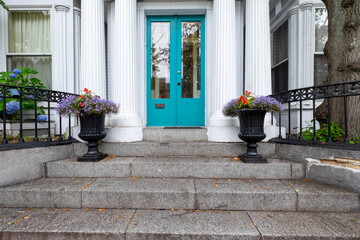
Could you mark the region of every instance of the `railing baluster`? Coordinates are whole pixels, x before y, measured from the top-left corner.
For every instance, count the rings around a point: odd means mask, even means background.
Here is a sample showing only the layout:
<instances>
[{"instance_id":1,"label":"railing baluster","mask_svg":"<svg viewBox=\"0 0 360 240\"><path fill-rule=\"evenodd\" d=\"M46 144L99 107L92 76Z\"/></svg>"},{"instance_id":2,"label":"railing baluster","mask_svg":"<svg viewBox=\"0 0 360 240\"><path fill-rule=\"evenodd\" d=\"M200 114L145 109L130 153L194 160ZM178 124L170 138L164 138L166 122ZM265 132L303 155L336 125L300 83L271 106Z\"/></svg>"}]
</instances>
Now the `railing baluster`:
<instances>
[{"instance_id":1,"label":"railing baluster","mask_svg":"<svg viewBox=\"0 0 360 240\"><path fill-rule=\"evenodd\" d=\"M328 137L327 142L331 143L332 142L331 135L331 106L330 106L331 104L330 97L327 97L327 105L328 115L327 113L328 117L327 121L328 123Z\"/></svg>"},{"instance_id":2,"label":"railing baluster","mask_svg":"<svg viewBox=\"0 0 360 240\"><path fill-rule=\"evenodd\" d=\"M35 109L34 111L35 117L34 121L35 119L35 135L34 142L38 142L39 141L38 136L38 127L37 112L37 91L35 88L34 93L34 103Z\"/></svg>"},{"instance_id":3,"label":"railing baluster","mask_svg":"<svg viewBox=\"0 0 360 240\"><path fill-rule=\"evenodd\" d=\"M282 138L281 127L281 112L277 113L279 114L279 133L278 138Z\"/></svg>"},{"instance_id":4,"label":"railing baluster","mask_svg":"<svg viewBox=\"0 0 360 240\"><path fill-rule=\"evenodd\" d=\"M348 113L347 106L347 98L348 97L344 96L344 116L345 120L344 118L345 124L344 122L345 126L345 136L344 143L348 143L347 144L349 143L348 134L348 120L347 111Z\"/></svg>"},{"instance_id":5,"label":"railing baluster","mask_svg":"<svg viewBox=\"0 0 360 240\"><path fill-rule=\"evenodd\" d=\"M47 93L47 98L48 114L48 136L47 140L48 142L52 141L51 134L51 122L50 115L51 117L50 110L51 112L50 106L51 108L50 101L50 94L52 93L48 92Z\"/></svg>"},{"instance_id":6,"label":"railing baluster","mask_svg":"<svg viewBox=\"0 0 360 240\"><path fill-rule=\"evenodd\" d=\"M312 102L313 106L313 136L312 141L315 141L316 137L316 112L315 103L315 99L312 100L313 104Z\"/></svg>"},{"instance_id":7,"label":"railing baluster","mask_svg":"<svg viewBox=\"0 0 360 240\"><path fill-rule=\"evenodd\" d=\"M59 137L59 141L62 141L63 140L62 135L62 118L60 114L59 116L59 125L60 129L59 130L60 136Z\"/></svg>"},{"instance_id":8,"label":"railing baluster","mask_svg":"<svg viewBox=\"0 0 360 240\"><path fill-rule=\"evenodd\" d=\"M68 139L71 140L72 139L71 130L71 114L69 114L69 134Z\"/></svg>"},{"instance_id":9,"label":"railing baluster","mask_svg":"<svg viewBox=\"0 0 360 240\"><path fill-rule=\"evenodd\" d=\"M299 140L303 140L302 131L302 100L300 100L300 131Z\"/></svg>"},{"instance_id":10,"label":"railing baluster","mask_svg":"<svg viewBox=\"0 0 360 240\"><path fill-rule=\"evenodd\" d=\"M20 88L20 112L19 110L20 116L20 128L19 139L19 143L23 143L24 142L23 133L23 103L24 89L22 88Z\"/></svg>"},{"instance_id":11,"label":"railing baluster","mask_svg":"<svg viewBox=\"0 0 360 240\"><path fill-rule=\"evenodd\" d=\"M289 98L288 109L288 132L289 130L287 138L290 139L291 131L291 103Z\"/></svg>"},{"instance_id":12,"label":"railing baluster","mask_svg":"<svg viewBox=\"0 0 360 240\"><path fill-rule=\"evenodd\" d=\"M5 86L4 85L2 89L3 105L3 137L2 144L7 144L8 142L6 136L7 138L6 129L6 103L7 95L6 97L7 93L7 87Z\"/></svg>"}]
</instances>

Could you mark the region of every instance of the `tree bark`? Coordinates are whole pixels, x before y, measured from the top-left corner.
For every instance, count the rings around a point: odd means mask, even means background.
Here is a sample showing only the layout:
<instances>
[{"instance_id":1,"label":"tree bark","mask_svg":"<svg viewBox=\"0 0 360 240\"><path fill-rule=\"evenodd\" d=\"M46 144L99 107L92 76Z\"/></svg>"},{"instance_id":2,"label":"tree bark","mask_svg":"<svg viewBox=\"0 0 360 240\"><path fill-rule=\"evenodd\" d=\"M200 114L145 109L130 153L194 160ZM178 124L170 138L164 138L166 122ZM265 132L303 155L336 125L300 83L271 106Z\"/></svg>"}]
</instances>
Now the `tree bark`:
<instances>
[{"instance_id":1,"label":"tree bark","mask_svg":"<svg viewBox=\"0 0 360 240\"><path fill-rule=\"evenodd\" d=\"M328 74L324 84L328 84L360 80L360 0L323 0L326 6L328 13L328 41L325 46L324 50L328 63ZM360 135L360 97L348 97L348 125L350 138L354 138ZM344 106L344 102L342 98L335 98L330 101L330 105L331 121L340 124L341 129L345 130ZM328 121L323 121L324 117L328 117L327 100L316 109L316 116L322 125Z\"/></svg>"}]
</instances>

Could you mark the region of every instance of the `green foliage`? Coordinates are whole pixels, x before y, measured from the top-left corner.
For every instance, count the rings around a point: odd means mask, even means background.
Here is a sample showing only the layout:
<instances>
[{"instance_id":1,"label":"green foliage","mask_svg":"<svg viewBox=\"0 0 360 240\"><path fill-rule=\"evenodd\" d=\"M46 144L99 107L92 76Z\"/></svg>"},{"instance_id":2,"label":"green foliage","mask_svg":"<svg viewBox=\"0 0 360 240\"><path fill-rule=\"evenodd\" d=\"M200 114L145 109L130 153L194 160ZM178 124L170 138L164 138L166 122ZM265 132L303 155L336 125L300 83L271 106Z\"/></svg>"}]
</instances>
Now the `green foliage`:
<instances>
[{"instance_id":1,"label":"green foliage","mask_svg":"<svg viewBox=\"0 0 360 240\"><path fill-rule=\"evenodd\" d=\"M31 77L39 72L28 68L24 68L22 69L18 69L14 69L14 71L4 72L0 72L0 84L15 86L34 88L46 89L45 85L37 77ZM22 102L23 111L26 111L35 109L35 103L33 99L32 92L28 90L24 89L22 95L29 99L23 99ZM44 115L45 113L43 106L37 106L37 115ZM7 102L16 101L20 103L20 99L15 99L7 98ZM3 98L0 101L0 111L3 111ZM15 74L15 70L19 72L19 74Z\"/></svg>"},{"instance_id":2,"label":"green foliage","mask_svg":"<svg viewBox=\"0 0 360 240\"><path fill-rule=\"evenodd\" d=\"M334 122L331 122L330 129L330 135L333 142L341 141L340 140L345 132L340 128L339 124L335 124ZM328 129L328 124L324 124L323 128L319 129L316 130L315 136L316 140L321 142L325 142L327 141L329 136ZM309 126L305 128L304 127L302 132L302 136L304 140L312 140L314 136L314 134L313 136L314 130L313 126ZM298 129L298 127L297 127L293 129ZM314 120L310 121L313 122L313 121Z\"/></svg>"},{"instance_id":3,"label":"green foliage","mask_svg":"<svg viewBox=\"0 0 360 240\"><path fill-rule=\"evenodd\" d=\"M9 11L9 10L5 3L1 0L0 0L0 4L5 10Z\"/></svg>"}]
</instances>

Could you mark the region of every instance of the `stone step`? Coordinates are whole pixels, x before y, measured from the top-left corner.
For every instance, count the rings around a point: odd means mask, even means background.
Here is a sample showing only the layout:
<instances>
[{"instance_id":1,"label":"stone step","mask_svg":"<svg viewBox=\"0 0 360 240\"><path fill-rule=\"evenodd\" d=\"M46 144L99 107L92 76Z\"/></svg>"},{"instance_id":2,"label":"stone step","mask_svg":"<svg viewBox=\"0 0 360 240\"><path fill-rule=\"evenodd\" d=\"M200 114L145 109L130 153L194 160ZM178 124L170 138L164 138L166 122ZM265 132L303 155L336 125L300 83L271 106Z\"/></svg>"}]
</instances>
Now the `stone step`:
<instances>
[{"instance_id":1,"label":"stone step","mask_svg":"<svg viewBox=\"0 0 360 240\"><path fill-rule=\"evenodd\" d=\"M191 127L175 128L153 127L148 127L143 129L143 137L144 141L167 142L191 142L204 141L208 141L207 130L206 128L195 128Z\"/></svg>"},{"instance_id":2,"label":"stone step","mask_svg":"<svg viewBox=\"0 0 360 240\"><path fill-rule=\"evenodd\" d=\"M274 211L288 211L341 212L360 211L359 193L344 190L339 188L313 182L293 180L253 180L219 179L149 178L44 178L8 187L0 188L0 207L25 207L100 208L155 209L180 209L221 210Z\"/></svg>"},{"instance_id":3,"label":"stone step","mask_svg":"<svg viewBox=\"0 0 360 240\"><path fill-rule=\"evenodd\" d=\"M58 161L48 162L45 166L45 171L48 177L125 177L168 178L209 178L266 179L304 179L304 166L300 163L292 162L276 159L269 159L268 164L246 164L242 162L237 158L225 157L176 156L170 157L110 157L97 163L85 162L77 162L75 158Z\"/></svg>"},{"instance_id":4,"label":"stone step","mask_svg":"<svg viewBox=\"0 0 360 240\"><path fill-rule=\"evenodd\" d=\"M61 240L66 239L124 239L128 240L155 239L187 239L191 240L200 239L242 239L246 240L279 239L286 240L303 239L314 240L320 239L324 240L341 239L360 239L360 230L359 225L360 213L347 213L281 212L225 211L151 210L93 209L49 209L29 210L11 208L13 209L0 209L0 239L7 240L14 239L18 240L45 239Z\"/></svg>"},{"instance_id":5,"label":"stone step","mask_svg":"<svg viewBox=\"0 0 360 240\"><path fill-rule=\"evenodd\" d=\"M246 143L225 143L203 142L162 142L140 141L142 142L122 143L111 143L101 142L99 145L99 150L110 155L127 157L132 156L184 156L212 156L216 157L221 156L237 156L246 152ZM269 157L275 155L275 143L259 143L258 152L265 157ZM74 148L75 156L79 156L85 154L87 150L86 143L75 143Z\"/></svg>"}]
</instances>

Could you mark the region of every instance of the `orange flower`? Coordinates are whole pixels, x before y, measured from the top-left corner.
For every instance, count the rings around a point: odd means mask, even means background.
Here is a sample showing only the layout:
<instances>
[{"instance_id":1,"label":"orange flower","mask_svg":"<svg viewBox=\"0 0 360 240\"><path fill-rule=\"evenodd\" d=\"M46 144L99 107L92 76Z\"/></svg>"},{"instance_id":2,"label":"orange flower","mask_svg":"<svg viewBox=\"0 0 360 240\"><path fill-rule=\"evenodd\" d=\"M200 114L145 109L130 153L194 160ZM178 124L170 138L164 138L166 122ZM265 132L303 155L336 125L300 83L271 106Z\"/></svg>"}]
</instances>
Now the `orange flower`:
<instances>
[{"instance_id":1,"label":"orange flower","mask_svg":"<svg viewBox=\"0 0 360 240\"><path fill-rule=\"evenodd\" d=\"M82 101L80 104L81 107L84 107L84 103Z\"/></svg>"},{"instance_id":2,"label":"orange flower","mask_svg":"<svg viewBox=\"0 0 360 240\"><path fill-rule=\"evenodd\" d=\"M85 96L81 95L78 97L82 99L82 98Z\"/></svg>"},{"instance_id":3,"label":"orange flower","mask_svg":"<svg viewBox=\"0 0 360 240\"><path fill-rule=\"evenodd\" d=\"M86 88L85 87L84 92L88 93L90 91Z\"/></svg>"},{"instance_id":4,"label":"orange flower","mask_svg":"<svg viewBox=\"0 0 360 240\"><path fill-rule=\"evenodd\" d=\"M244 105L247 105L248 103L246 98L243 98L242 101Z\"/></svg>"}]
</instances>

